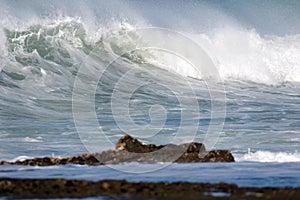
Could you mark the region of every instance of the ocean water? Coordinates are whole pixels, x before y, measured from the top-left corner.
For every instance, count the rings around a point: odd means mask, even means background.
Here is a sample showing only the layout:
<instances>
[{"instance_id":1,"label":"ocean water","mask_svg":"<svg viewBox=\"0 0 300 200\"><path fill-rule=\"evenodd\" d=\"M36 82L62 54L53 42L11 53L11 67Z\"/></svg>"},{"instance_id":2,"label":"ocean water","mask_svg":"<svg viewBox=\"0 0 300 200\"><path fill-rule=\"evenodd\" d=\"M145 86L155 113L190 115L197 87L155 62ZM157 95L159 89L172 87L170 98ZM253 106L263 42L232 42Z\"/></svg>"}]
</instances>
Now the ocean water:
<instances>
[{"instance_id":1,"label":"ocean water","mask_svg":"<svg viewBox=\"0 0 300 200\"><path fill-rule=\"evenodd\" d=\"M0 19L0 160L13 160L47 156L64 157L112 149L120 136L129 134L147 143L159 144L193 142L204 142L208 149L231 149L237 163L225 163L172 164L168 163L148 164L131 163L115 166L79 166L73 165L46 167L0 166L0 177L23 178L58 178L93 180L112 179L125 179L133 181L165 181L226 182L246 186L300 187L300 4L297 0L285 1L198 1L97 1L59 1L43 2L31 0L27 1L0 1L1 10Z\"/></svg>"}]
</instances>

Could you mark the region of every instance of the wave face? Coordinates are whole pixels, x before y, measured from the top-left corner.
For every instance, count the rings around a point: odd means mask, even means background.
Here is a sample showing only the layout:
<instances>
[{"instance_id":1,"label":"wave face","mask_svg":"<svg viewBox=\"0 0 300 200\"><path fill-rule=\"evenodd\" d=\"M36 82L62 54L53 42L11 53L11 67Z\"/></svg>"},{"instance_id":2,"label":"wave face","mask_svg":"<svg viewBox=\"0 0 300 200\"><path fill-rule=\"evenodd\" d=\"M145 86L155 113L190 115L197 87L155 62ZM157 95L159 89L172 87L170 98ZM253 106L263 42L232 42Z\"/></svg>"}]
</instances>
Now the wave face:
<instances>
[{"instance_id":1,"label":"wave face","mask_svg":"<svg viewBox=\"0 0 300 200\"><path fill-rule=\"evenodd\" d=\"M259 151L261 140L268 140L271 134L276 134L278 140L263 144L263 148L273 153L279 145L281 151L293 152L299 145L299 121L300 45L300 3L296 0L280 2L255 0L250 2L230 0L225 2L221 0L193 1L149 1L145 2L129 1L90 1L74 2L70 0L45 2L35 0L25 1L2 1L0 5L3 11L0 16L0 141L8 151L0 154L2 157L11 159L21 154L10 141L14 141L23 148L25 155L31 156L48 154L49 149L60 156L69 151L75 154L84 150L79 148L79 142L72 116L72 98L73 86L81 63L91 66L96 62L101 69L108 65L111 57L121 57L123 64L117 63L107 70L99 84L96 93L96 110L99 123L107 133L119 136L123 134L113 122L112 113L106 110L109 106L114 84L130 66L140 66L140 72L130 76L131 83L147 81L153 83L150 88L141 88L136 95L132 97L132 115L136 123L141 125L151 123L151 117L148 111L154 103L161 105L170 111L163 134L173 135L180 125L180 109L172 91L154 84L163 82L170 85L176 81L177 96L185 96L189 86L184 84L184 77L192 78L191 82L201 102L201 119L199 123L200 134L195 137L201 138L208 128L211 106L210 95L203 80L206 74L183 59L169 55L165 52L147 50L122 54L126 50L134 48L140 40L136 29L147 27L160 27L179 32L197 43L208 55L216 67L218 74L225 83L228 105L224 128L225 136L220 139L222 148L232 147L234 151L242 151L253 146ZM153 80L147 72L154 72L159 75ZM91 77L82 77L84 82L89 83ZM286 142L288 133L295 140ZM30 146L33 142L38 147L35 151ZM260 156L256 153L249 155L253 159ZM160 138L153 142L169 142ZM192 107L186 107L191 113L195 112ZM189 47L182 45L183 50L189 51ZM89 56L91 52L96 53L96 57ZM186 127L195 125L190 122ZM177 142L184 142L181 137ZM158 114L158 119L164 118Z\"/></svg>"},{"instance_id":2,"label":"wave face","mask_svg":"<svg viewBox=\"0 0 300 200\"><path fill-rule=\"evenodd\" d=\"M299 28L300 20L297 1L291 1L286 4L270 2L260 5L259 1L255 1L250 4L239 2L231 2L210 1L199 3L188 3L179 1L175 6L169 2L149 2L144 5L140 3L124 2L117 2L113 3L89 1L85 3L78 3L69 8L69 2L60 3L56 2L43 4L37 1L30 1L26 3L5 2L1 5L8 10L2 18L1 47L2 60L1 65L2 73L6 73L12 79L30 79L36 75L26 74L24 67L44 62L48 65L53 65L52 69L61 67L64 71L73 66L76 58L72 51L80 49L86 54L100 42L101 38L121 29L120 27L124 22L132 28L158 26L172 29L180 32L191 38L201 46L213 60L221 77L226 81L237 80L276 85L288 82L300 82L300 41ZM201 75L192 70L191 67L183 65L179 67L171 63L166 63L168 70L174 71L181 75L188 76L201 79ZM126 48L126 45L134 45L134 41L120 41L117 48ZM179 20L188 10L192 14L184 20ZM63 83L68 78L66 74L59 81ZM172 7L169 12L164 12L167 5ZM277 15L265 15L269 13L275 12ZM122 6L122 10L116 6L118 3ZM40 68L47 73L47 68ZM285 9L281 9L283 5Z\"/></svg>"}]
</instances>

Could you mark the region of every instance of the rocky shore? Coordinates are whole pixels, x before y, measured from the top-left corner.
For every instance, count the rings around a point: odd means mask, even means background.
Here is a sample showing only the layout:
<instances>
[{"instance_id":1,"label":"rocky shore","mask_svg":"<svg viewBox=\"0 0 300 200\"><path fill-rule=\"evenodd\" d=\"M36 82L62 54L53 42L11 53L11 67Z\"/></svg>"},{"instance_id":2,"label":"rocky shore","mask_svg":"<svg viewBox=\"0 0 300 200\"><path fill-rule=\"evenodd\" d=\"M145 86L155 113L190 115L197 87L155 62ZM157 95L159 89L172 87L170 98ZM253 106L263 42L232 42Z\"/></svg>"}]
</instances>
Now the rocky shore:
<instances>
[{"instance_id":1,"label":"rocky shore","mask_svg":"<svg viewBox=\"0 0 300 200\"><path fill-rule=\"evenodd\" d=\"M147 182L132 183L124 180L107 180L95 182L80 180L50 179L28 179L24 180L18 179L0 179L0 196L3 196L17 198L72 198L95 197L112 197L118 199L208 199L206 200L215 199L238 199L300 199L300 189L284 188L243 188L233 184L229 184L221 183L217 184L201 183L177 182L170 183L166 182L157 182L159 183Z\"/></svg>"},{"instance_id":2,"label":"rocky shore","mask_svg":"<svg viewBox=\"0 0 300 200\"><path fill-rule=\"evenodd\" d=\"M0 165L18 165L41 166L59 165L68 164L93 165L118 164L122 163L133 162L151 163L162 162L188 163L195 162L234 162L234 158L229 150L220 150L206 151L204 144L195 142L187 144L177 145L170 144L157 146L153 144L144 144L138 140L128 135L124 135L116 144L116 150L109 150L92 154L85 154L77 156L65 158L54 158L52 157L36 158L13 162L1 161Z\"/></svg>"}]
</instances>

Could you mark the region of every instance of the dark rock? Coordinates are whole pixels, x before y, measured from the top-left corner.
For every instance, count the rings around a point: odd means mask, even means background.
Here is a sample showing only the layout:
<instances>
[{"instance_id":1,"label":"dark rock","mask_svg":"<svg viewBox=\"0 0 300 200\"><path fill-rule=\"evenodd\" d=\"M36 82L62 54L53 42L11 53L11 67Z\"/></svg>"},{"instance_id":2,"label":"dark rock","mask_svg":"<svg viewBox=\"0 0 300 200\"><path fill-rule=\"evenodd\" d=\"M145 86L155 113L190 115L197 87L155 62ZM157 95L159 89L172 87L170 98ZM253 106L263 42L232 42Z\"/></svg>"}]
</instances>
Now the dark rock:
<instances>
[{"instance_id":1,"label":"dark rock","mask_svg":"<svg viewBox=\"0 0 300 200\"><path fill-rule=\"evenodd\" d=\"M229 150L212 150L214 151L210 151L207 153L199 154L199 156L201 160L201 162L234 162L234 158Z\"/></svg>"},{"instance_id":2,"label":"dark rock","mask_svg":"<svg viewBox=\"0 0 300 200\"><path fill-rule=\"evenodd\" d=\"M155 146L157 145L152 144L148 145L144 144L138 140L128 135L124 135L126 136L121 137L117 143L116 144L116 149L119 150L125 150L129 152L142 153L147 153L155 151L160 149L164 147L166 145Z\"/></svg>"},{"instance_id":3,"label":"dark rock","mask_svg":"<svg viewBox=\"0 0 300 200\"><path fill-rule=\"evenodd\" d=\"M153 144L149 144L149 145L144 144L138 140L128 135L122 136L116 144L116 149L119 150L125 150L129 152L140 153L147 153L159 150L167 146L168 145L163 145L157 146ZM205 151L205 148L203 144L201 143L194 143L194 142L189 144L186 150L186 152L190 153L195 152Z\"/></svg>"},{"instance_id":4,"label":"dark rock","mask_svg":"<svg viewBox=\"0 0 300 200\"><path fill-rule=\"evenodd\" d=\"M125 155L114 155L114 157L118 157L118 160L112 163L136 161L137 162L176 162L180 163L199 162L234 162L234 158L231 153L227 150L217 150L206 152L204 144L195 142L187 144L177 145L163 145L157 146L153 144L148 145L144 144L138 140L128 135L124 135L126 136L121 137L116 144L116 149L131 152L131 154L123 153ZM102 161L106 162L106 160L102 158L102 154L97 154L97 158ZM122 157L126 158L125 161Z\"/></svg>"},{"instance_id":5,"label":"dark rock","mask_svg":"<svg viewBox=\"0 0 300 200\"><path fill-rule=\"evenodd\" d=\"M206 151L205 148L204 144L200 143L196 143L192 142L194 143L190 143L187 149L187 153L191 153L195 152L199 153L200 152L204 152Z\"/></svg>"},{"instance_id":6,"label":"dark rock","mask_svg":"<svg viewBox=\"0 0 300 200\"><path fill-rule=\"evenodd\" d=\"M2 161L1 160L0 165L16 165L43 166L67 164L92 165L117 164L127 162L142 162L146 163L167 162L187 163L194 162L234 162L234 159L229 150L222 150L206 151L203 143L193 143L177 145L171 144L157 146L153 144L144 144L138 140L128 135L124 135L119 140L116 144L116 150L110 150L92 154L83 154L83 155L65 158L48 158L50 157L28 159L23 161L10 162Z\"/></svg>"},{"instance_id":7,"label":"dark rock","mask_svg":"<svg viewBox=\"0 0 300 200\"><path fill-rule=\"evenodd\" d=\"M96 182L81 180L49 179L0 179L0 196L9 197L12 199L16 198L20 199L35 198L73 198L96 197L113 197L113 199L196 199L207 199L211 200L216 198L215 194L222 194L225 195L218 198L219 199L300 199L300 188L243 188L233 184L217 183L219 184L201 183L177 182L145 182L133 183L122 180L105 180Z\"/></svg>"}]
</instances>

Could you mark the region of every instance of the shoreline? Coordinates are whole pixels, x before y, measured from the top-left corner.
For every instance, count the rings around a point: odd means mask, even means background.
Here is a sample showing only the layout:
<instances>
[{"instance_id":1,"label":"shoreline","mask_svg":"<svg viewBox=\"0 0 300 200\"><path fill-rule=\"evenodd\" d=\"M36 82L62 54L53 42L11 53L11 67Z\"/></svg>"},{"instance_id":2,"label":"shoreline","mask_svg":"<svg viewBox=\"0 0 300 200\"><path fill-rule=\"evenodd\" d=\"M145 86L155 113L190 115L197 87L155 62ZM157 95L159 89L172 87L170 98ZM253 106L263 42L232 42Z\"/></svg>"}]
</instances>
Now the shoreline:
<instances>
[{"instance_id":1,"label":"shoreline","mask_svg":"<svg viewBox=\"0 0 300 200\"><path fill-rule=\"evenodd\" d=\"M300 188L279 188L263 187L259 188L247 187L239 187L235 184L219 183L215 184L205 183L179 182L141 182L135 183L124 180L104 180L95 182L91 181L81 180L51 179L0 179L0 197L7 197L30 198L74 198L97 197L109 197L147 199L149 198L154 199L214 199L218 197L222 199L300 199Z\"/></svg>"}]
</instances>

